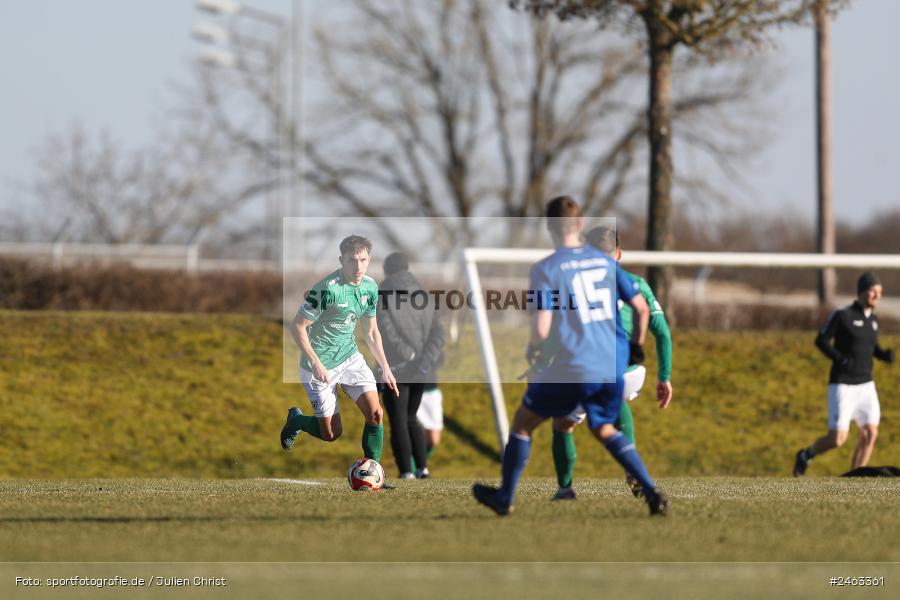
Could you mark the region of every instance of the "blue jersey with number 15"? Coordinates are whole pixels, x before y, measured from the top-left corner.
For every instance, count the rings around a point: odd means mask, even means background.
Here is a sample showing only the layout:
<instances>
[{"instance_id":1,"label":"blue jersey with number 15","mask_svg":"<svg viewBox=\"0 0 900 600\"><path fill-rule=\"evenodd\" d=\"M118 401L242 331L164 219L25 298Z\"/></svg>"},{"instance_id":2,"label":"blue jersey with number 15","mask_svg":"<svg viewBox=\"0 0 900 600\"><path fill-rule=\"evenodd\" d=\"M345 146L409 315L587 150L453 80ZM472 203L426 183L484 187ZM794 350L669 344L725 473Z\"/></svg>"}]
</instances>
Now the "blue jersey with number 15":
<instances>
[{"instance_id":1,"label":"blue jersey with number 15","mask_svg":"<svg viewBox=\"0 0 900 600\"><path fill-rule=\"evenodd\" d=\"M552 362L531 381L540 383L599 383L615 381L625 370L628 360L628 337L622 326L617 308L617 300L630 301L639 291L637 283L628 276L610 256L589 245L572 248L559 248L551 255L532 266L530 274L530 288L534 301L528 306L535 310L551 310L553 314L551 338L556 348Z\"/></svg>"}]
</instances>

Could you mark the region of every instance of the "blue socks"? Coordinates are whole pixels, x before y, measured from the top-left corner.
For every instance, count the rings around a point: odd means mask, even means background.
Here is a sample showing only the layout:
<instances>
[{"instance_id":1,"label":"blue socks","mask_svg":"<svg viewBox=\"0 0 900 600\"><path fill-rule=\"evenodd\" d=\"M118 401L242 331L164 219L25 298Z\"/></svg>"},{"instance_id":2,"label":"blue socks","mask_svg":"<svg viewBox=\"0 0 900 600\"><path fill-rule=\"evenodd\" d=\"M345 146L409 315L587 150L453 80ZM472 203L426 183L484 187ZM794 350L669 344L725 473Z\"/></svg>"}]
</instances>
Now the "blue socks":
<instances>
[{"instance_id":1,"label":"blue socks","mask_svg":"<svg viewBox=\"0 0 900 600\"><path fill-rule=\"evenodd\" d=\"M511 505L518 482L527 463L531 447L531 437L510 434L504 453L502 463L502 484L497 494L497 499L505 505Z\"/></svg>"},{"instance_id":2,"label":"blue socks","mask_svg":"<svg viewBox=\"0 0 900 600\"><path fill-rule=\"evenodd\" d=\"M520 478L527 463L529 456L532 442L530 437L511 434L505 449L502 461L502 484L497 494L497 500L506 505L511 505ZM640 483L645 490L654 490L656 486L643 463L633 443L622 432L618 432L604 445L610 454L615 458L630 475Z\"/></svg>"},{"instance_id":3,"label":"blue socks","mask_svg":"<svg viewBox=\"0 0 900 600\"><path fill-rule=\"evenodd\" d=\"M632 477L638 481L645 490L652 490L656 487L654 482L643 463L633 443L622 432L618 432L604 445L610 454L615 458Z\"/></svg>"}]
</instances>

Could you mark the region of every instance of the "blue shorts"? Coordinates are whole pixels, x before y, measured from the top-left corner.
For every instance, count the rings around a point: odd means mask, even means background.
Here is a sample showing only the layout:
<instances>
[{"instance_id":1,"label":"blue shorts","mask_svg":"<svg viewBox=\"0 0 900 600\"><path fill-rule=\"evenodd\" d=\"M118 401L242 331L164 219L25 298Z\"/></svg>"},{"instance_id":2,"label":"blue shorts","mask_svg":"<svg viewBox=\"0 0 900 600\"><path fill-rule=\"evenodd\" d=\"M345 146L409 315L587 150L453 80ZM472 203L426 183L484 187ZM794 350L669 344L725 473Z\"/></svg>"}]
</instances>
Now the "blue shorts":
<instances>
[{"instance_id":1,"label":"blue shorts","mask_svg":"<svg viewBox=\"0 0 900 600\"><path fill-rule=\"evenodd\" d=\"M522 402L525 407L542 416L549 418L568 415L580 404L586 409L589 426L592 431L604 424L612 424L617 420L621 408L624 385L624 379L620 374L615 382L601 383L533 383L529 384Z\"/></svg>"}]
</instances>

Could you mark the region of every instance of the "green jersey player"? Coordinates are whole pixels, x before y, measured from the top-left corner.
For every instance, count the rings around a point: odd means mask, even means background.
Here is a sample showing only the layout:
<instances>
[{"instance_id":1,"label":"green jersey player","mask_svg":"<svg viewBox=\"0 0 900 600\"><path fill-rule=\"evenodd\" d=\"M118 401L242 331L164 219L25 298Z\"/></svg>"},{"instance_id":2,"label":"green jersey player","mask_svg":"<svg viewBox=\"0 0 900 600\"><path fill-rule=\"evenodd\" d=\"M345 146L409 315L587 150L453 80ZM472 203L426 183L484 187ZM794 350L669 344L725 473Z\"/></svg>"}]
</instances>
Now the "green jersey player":
<instances>
[{"instance_id":1,"label":"green jersey player","mask_svg":"<svg viewBox=\"0 0 900 600\"><path fill-rule=\"evenodd\" d=\"M627 273L636 282L650 309L649 329L656 339L658 366L657 399L661 408L667 408L672 398L672 385L670 381L672 344L670 331L661 306L647 282L637 274ZM552 447L559 488L553 499L558 500L575 499L576 495L572 486L576 454L573 432L575 426L585 420L585 411L580 407L567 416L554 418ZM635 441L633 416L628 403L637 397L643 385L647 369L641 364L631 364L624 374L623 400L618 420L614 426L624 433L633 445ZM617 232L608 227L596 227L585 236L590 244L614 257L618 262L621 258L622 253ZM620 301L618 309L623 327L629 336L632 329L632 308ZM628 476L628 485L635 496L640 497L642 493L640 485Z\"/></svg>"},{"instance_id":2,"label":"green jersey player","mask_svg":"<svg viewBox=\"0 0 900 600\"><path fill-rule=\"evenodd\" d=\"M306 416L296 407L291 408L280 436L282 448L290 451L298 434L303 431L314 437L330 442L340 437L343 431L337 404L337 385L355 402L365 419L362 441L364 456L380 463L383 444L383 415L373 373L358 350L355 337L357 322L362 319L367 344L383 372L383 382L396 393L396 382L385 357L375 317L378 298L378 287L375 281L365 274L370 262L371 241L359 236L349 236L340 243L340 268L314 285L291 323L290 332L301 353L300 379L308 394L314 414Z\"/></svg>"}]
</instances>

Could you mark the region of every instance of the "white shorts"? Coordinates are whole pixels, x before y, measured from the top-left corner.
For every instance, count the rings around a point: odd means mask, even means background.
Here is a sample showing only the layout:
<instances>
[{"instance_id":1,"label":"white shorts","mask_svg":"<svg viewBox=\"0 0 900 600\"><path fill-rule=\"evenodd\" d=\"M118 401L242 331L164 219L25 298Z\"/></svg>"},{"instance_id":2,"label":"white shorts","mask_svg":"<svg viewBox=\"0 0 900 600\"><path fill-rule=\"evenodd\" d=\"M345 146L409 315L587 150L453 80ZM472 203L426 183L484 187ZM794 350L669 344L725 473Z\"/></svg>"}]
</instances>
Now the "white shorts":
<instances>
[{"instance_id":1,"label":"white shorts","mask_svg":"<svg viewBox=\"0 0 900 600\"><path fill-rule=\"evenodd\" d=\"M642 365L638 365L634 370L624 373L623 401L630 401L636 398L639 394L644 384L646 376L646 368ZM576 425L584 421L586 417L586 412L581 405L580 405L565 417Z\"/></svg>"},{"instance_id":2,"label":"white shorts","mask_svg":"<svg viewBox=\"0 0 900 600\"><path fill-rule=\"evenodd\" d=\"M377 390L374 375L360 352L356 352L340 364L328 370L328 384L316 379L312 373L302 368L300 370L300 380L307 392L316 417L327 417L338 414L336 389L339 384L344 392L355 402L363 393Z\"/></svg>"},{"instance_id":3,"label":"white shorts","mask_svg":"<svg viewBox=\"0 0 900 600\"><path fill-rule=\"evenodd\" d=\"M444 427L443 420L442 397L442 393L439 387L423 392L421 403L417 413L417 418L424 429L433 430L442 430Z\"/></svg>"},{"instance_id":4,"label":"white shorts","mask_svg":"<svg viewBox=\"0 0 900 600\"><path fill-rule=\"evenodd\" d=\"M878 425L880 421L880 407L874 380L866 383L856 385L850 384L828 384L828 429L832 431L840 431L845 432L849 430L851 420L855 421L858 426L871 425Z\"/></svg>"}]
</instances>

